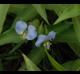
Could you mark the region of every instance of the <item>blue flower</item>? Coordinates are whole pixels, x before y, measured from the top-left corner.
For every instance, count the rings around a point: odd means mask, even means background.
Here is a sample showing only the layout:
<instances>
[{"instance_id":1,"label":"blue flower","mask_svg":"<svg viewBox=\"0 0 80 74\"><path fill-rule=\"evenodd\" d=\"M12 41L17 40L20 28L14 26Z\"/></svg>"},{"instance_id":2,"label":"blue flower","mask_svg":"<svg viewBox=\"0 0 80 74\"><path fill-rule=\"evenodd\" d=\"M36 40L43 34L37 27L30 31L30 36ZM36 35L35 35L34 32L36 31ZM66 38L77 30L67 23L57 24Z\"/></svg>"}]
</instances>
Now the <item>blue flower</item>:
<instances>
[{"instance_id":1,"label":"blue flower","mask_svg":"<svg viewBox=\"0 0 80 74\"><path fill-rule=\"evenodd\" d=\"M29 25L28 28L28 30L36 30L35 26L31 25Z\"/></svg>"},{"instance_id":2,"label":"blue flower","mask_svg":"<svg viewBox=\"0 0 80 74\"><path fill-rule=\"evenodd\" d=\"M26 39L28 40L32 40L36 38L37 36L36 28L32 25L29 25L28 27L28 31L26 35Z\"/></svg>"},{"instance_id":3,"label":"blue flower","mask_svg":"<svg viewBox=\"0 0 80 74\"><path fill-rule=\"evenodd\" d=\"M56 32L52 31L50 32L49 32L48 36L47 36L49 40L51 40L55 38L56 34Z\"/></svg>"},{"instance_id":4,"label":"blue flower","mask_svg":"<svg viewBox=\"0 0 80 74\"><path fill-rule=\"evenodd\" d=\"M37 37L37 34L36 29L33 25L29 25L27 30L27 24L23 21L18 21L17 23L16 21L16 26L15 27L16 33L20 35L25 35L23 37L25 38L23 39L32 40Z\"/></svg>"},{"instance_id":5,"label":"blue flower","mask_svg":"<svg viewBox=\"0 0 80 74\"><path fill-rule=\"evenodd\" d=\"M23 33L27 28L27 24L23 21L20 21L16 22L16 24L15 29L17 34L23 34Z\"/></svg>"},{"instance_id":6,"label":"blue flower","mask_svg":"<svg viewBox=\"0 0 80 74\"><path fill-rule=\"evenodd\" d=\"M39 36L35 44L38 48L43 42L47 40L47 36L45 35L39 35Z\"/></svg>"},{"instance_id":7,"label":"blue flower","mask_svg":"<svg viewBox=\"0 0 80 74\"><path fill-rule=\"evenodd\" d=\"M51 40L55 38L56 34L56 32L52 31L50 32L49 33L46 37L46 35L39 35L39 36L35 44L36 47L38 47L44 42L48 40Z\"/></svg>"},{"instance_id":8,"label":"blue flower","mask_svg":"<svg viewBox=\"0 0 80 74\"><path fill-rule=\"evenodd\" d=\"M27 29L27 24L23 21L20 21L16 22L16 24L15 29L17 34L22 35L20 34L24 35L24 39L31 40L35 39L37 36L37 34L36 27L30 24ZM48 35L39 35L37 40L35 44L36 47L38 47L44 42L48 40L51 40L55 38L56 34L56 32L52 31L51 32L50 31ZM46 47L49 48L50 47L48 43Z\"/></svg>"}]
</instances>

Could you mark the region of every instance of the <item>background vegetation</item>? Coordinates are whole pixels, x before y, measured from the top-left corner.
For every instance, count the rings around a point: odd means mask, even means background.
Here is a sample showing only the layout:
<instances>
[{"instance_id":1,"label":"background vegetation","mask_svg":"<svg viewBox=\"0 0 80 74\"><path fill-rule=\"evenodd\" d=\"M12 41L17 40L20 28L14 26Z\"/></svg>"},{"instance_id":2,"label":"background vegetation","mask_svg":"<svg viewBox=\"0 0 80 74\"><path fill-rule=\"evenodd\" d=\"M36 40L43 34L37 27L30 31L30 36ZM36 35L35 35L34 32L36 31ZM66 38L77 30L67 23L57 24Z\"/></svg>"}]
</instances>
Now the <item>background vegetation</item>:
<instances>
[{"instance_id":1,"label":"background vegetation","mask_svg":"<svg viewBox=\"0 0 80 74\"><path fill-rule=\"evenodd\" d=\"M0 71L79 71L80 69L80 32L80 4L0 4ZM37 28L41 30L39 32L43 31L44 32L45 32L47 28L48 32L52 30L56 32L57 32L56 38L51 42L51 45L49 50L47 50L42 46L38 48L34 48L34 44L36 39L32 41L24 40L15 32L15 28L14 30L16 24L15 23L19 20L23 20L27 22L27 23L30 22L37 27ZM47 27L40 27L44 25Z\"/></svg>"}]
</instances>

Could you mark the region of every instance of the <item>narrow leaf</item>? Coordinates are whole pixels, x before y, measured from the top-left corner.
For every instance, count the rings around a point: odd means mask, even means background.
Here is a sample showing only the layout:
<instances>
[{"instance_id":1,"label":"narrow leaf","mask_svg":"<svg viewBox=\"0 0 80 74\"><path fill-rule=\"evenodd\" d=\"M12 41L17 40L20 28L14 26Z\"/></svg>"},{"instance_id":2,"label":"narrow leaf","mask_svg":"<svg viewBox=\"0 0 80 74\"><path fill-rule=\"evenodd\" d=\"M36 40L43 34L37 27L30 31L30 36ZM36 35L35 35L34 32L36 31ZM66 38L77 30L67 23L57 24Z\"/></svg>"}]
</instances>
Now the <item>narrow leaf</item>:
<instances>
[{"instance_id":1,"label":"narrow leaf","mask_svg":"<svg viewBox=\"0 0 80 74\"><path fill-rule=\"evenodd\" d=\"M2 34L1 33L0 40L0 45L3 45L9 43L17 43L21 41L22 41L22 40L19 35L16 34L15 30L11 29L7 31Z\"/></svg>"},{"instance_id":2,"label":"narrow leaf","mask_svg":"<svg viewBox=\"0 0 80 74\"><path fill-rule=\"evenodd\" d=\"M68 71L80 71L80 59L75 59L77 60L74 60L67 62L62 65L66 68L67 68Z\"/></svg>"},{"instance_id":3,"label":"narrow leaf","mask_svg":"<svg viewBox=\"0 0 80 74\"><path fill-rule=\"evenodd\" d=\"M70 28L66 30L61 33L56 35L56 37L54 41L63 42L75 43L73 42L77 43L78 41L74 31L72 27L70 27Z\"/></svg>"},{"instance_id":4,"label":"narrow leaf","mask_svg":"<svg viewBox=\"0 0 80 74\"><path fill-rule=\"evenodd\" d=\"M64 71L65 69L62 65L57 62L47 51L45 48L45 50L46 54L49 60L53 67L54 68L59 71Z\"/></svg>"},{"instance_id":5,"label":"narrow leaf","mask_svg":"<svg viewBox=\"0 0 80 74\"><path fill-rule=\"evenodd\" d=\"M36 48L32 49L30 53L29 52L28 56L37 66L39 64L46 55L42 47L38 48ZM26 69L24 62L21 67L20 66L19 71L25 71Z\"/></svg>"},{"instance_id":6,"label":"narrow leaf","mask_svg":"<svg viewBox=\"0 0 80 74\"><path fill-rule=\"evenodd\" d=\"M0 33L1 33L3 29L3 25L6 18L7 12L8 12L9 4L0 4Z\"/></svg>"},{"instance_id":7,"label":"narrow leaf","mask_svg":"<svg viewBox=\"0 0 80 74\"><path fill-rule=\"evenodd\" d=\"M19 15L24 11L31 5L29 4L10 4L9 11L7 12L13 13L17 15Z\"/></svg>"},{"instance_id":8,"label":"narrow leaf","mask_svg":"<svg viewBox=\"0 0 80 74\"><path fill-rule=\"evenodd\" d=\"M74 4L70 6L69 4L64 10L62 14L61 13L59 17L53 24L53 25L57 24L62 21L70 18L75 17L80 15L80 5L78 4Z\"/></svg>"},{"instance_id":9,"label":"narrow leaf","mask_svg":"<svg viewBox=\"0 0 80 74\"><path fill-rule=\"evenodd\" d=\"M69 42L68 44L78 57L80 57L80 43L79 42L75 43L76 42L72 43Z\"/></svg>"},{"instance_id":10,"label":"narrow leaf","mask_svg":"<svg viewBox=\"0 0 80 74\"><path fill-rule=\"evenodd\" d=\"M79 42L80 42L80 17L74 17L76 18L72 18L73 22L73 26L74 26L75 33Z\"/></svg>"},{"instance_id":11,"label":"narrow leaf","mask_svg":"<svg viewBox=\"0 0 80 74\"><path fill-rule=\"evenodd\" d=\"M32 22L33 18L35 18L37 14L36 10L31 6L33 5L31 5L27 8L22 12L21 12L19 16L17 16L12 25L12 28L14 28L15 24L18 20L30 21L31 20ZM33 16L33 14L34 14L34 15Z\"/></svg>"},{"instance_id":12,"label":"narrow leaf","mask_svg":"<svg viewBox=\"0 0 80 74\"><path fill-rule=\"evenodd\" d=\"M40 4L32 4L33 6L40 15L47 23L48 24L50 23L48 22L46 12L44 7Z\"/></svg>"},{"instance_id":13,"label":"narrow leaf","mask_svg":"<svg viewBox=\"0 0 80 74\"><path fill-rule=\"evenodd\" d=\"M49 31L53 30L58 33L58 34L67 30L71 27L72 27L72 23L67 21L65 21L56 25L51 26L53 25L49 26L48 25L48 29Z\"/></svg>"},{"instance_id":14,"label":"narrow leaf","mask_svg":"<svg viewBox=\"0 0 80 74\"><path fill-rule=\"evenodd\" d=\"M22 54L23 58L24 58L25 64L27 71L40 71L40 69L29 59L26 55Z\"/></svg>"},{"instance_id":15,"label":"narrow leaf","mask_svg":"<svg viewBox=\"0 0 80 74\"><path fill-rule=\"evenodd\" d=\"M68 5L72 5L70 4L44 4L44 5L47 10L51 10L55 11L58 16L59 16Z\"/></svg>"}]
</instances>

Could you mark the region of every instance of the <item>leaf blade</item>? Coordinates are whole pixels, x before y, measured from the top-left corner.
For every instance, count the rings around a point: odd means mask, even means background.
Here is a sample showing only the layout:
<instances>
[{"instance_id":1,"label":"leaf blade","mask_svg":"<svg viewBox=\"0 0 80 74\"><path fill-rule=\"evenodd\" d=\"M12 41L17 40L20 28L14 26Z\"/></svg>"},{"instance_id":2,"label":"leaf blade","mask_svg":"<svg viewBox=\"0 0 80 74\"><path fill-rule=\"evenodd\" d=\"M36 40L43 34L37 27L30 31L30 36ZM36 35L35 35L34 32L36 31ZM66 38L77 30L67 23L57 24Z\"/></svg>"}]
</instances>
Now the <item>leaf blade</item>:
<instances>
[{"instance_id":1,"label":"leaf blade","mask_svg":"<svg viewBox=\"0 0 80 74\"><path fill-rule=\"evenodd\" d=\"M40 15L47 23L48 24L50 23L48 22L46 12L44 7L40 4L32 4L33 6Z\"/></svg>"},{"instance_id":2,"label":"leaf blade","mask_svg":"<svg viewBox=\"0 0 80 74\"><path fill-rule=\"evenodd\" d=\"M0 4L0 34L2 31L4 22L8 11L9 5L10 4Z\"/></svg>"},{"instance_id":3,"label":"leaf blade","mask_svg":"<svg viewBox=\"0 0 80 74\"><path fill-rule=\"evenodd\" d=\"M65 70L63 66L61 65L49 54L45 48L45 52L49 60L54 68L59 71L64 71Z\"/></svg>"},{"instance_id":4,"label":"leaf blade","mask_svg":"<svg viewBox=\"0 0 80 74\"><path fill-rule=\"evenodd\" d=\"M62 65L69 70L67 71L80 71L80 59L75 59L77 60L73 60L65 63Z\"/></svg>"},{"instance_id":5,"label":"leaf blade","mask_svg":"<svg viewBox=\"0 0 80 74\"><path fill-rule=\"evenodd\" d=\"M80 5L78 4L74 4L72 5L71 3L71 6L69 5L64 9L62 14L60 14L58 19L52 24L55 25L62 21L70 18L75 17L80 15Z\"/></svg>"},{"instance_id":6,"label":"leaf blade","mask_svg":"<svg viewBox=\"0 0 80 74\"><path fill-rule=\"evenodd\" d=\"M28 71L40 71L40 70L29 58L24 54L22 54L23 57L25 62L26 68Z\"/></svg>"}]
</instances>

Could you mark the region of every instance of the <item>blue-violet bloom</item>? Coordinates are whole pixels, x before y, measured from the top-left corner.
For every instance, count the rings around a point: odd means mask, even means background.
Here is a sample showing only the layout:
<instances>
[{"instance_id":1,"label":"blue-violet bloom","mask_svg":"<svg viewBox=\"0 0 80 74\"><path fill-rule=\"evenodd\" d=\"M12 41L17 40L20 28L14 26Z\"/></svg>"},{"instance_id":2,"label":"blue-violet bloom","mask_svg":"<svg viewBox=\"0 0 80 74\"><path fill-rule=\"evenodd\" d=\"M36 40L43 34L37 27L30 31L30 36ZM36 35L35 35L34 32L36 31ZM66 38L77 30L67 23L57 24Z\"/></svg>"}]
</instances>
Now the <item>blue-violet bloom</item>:
<instances>
[{"instance_id":1,"label":"blue-violet bloom","mask_svg":"<svg viewBox=\"0 0 80 74\"><path fill-rule=\"evenodd\" d=\"M15 29L17 34L23 34L23 33L27 28L27 24L23 21L20 21L16 22L16 24Z\"/></svg>"},{"instance_id":2,"label":"blue-violet bloom","mask_svg":"<svg viewBox=\"0 0 80 74\"><path fill-rule=\"evenodd\" d=\"M35 44L38 48L43 42L47 40L47 36L45 35L39 35L39 36Z\"/></svg>"},{"instance_id":3,"label":"blue-violet bloom","mask_svg":"<svg viewBox=\"0 0 80 74\"><path fill-rule=\"evenodd\" d=\"M28 31L26 37L27 40L32 40L36 38L37 36L36 28L32 25L29 25L28 27Z\"/></svg>"},{"instance_id":4,"label":"blue-violet bloom","mask_svg":"<svg viewBox=\"0 0 80 74\"><path fill-rule=\"evenodd\" d=\"M50 32L49 33L46 37L46 35L39 35L39 36L35 44L36 47L38 47L44 42L48 40L51 40L55 38L56 34L56 32L52 31Z\"/></svg>"},{"instance_id":5,"label":"blue-violet bloom","mask_svg":"<svg viewBox=\"0 0 80 74\"><path fill-rule=\"evenodd\" d=\"M52 31L50 32L49 33L47 37L48 37L48 40L51 40L55 38L56 34L56 32Z\"/></svg>"}]
</instances>

